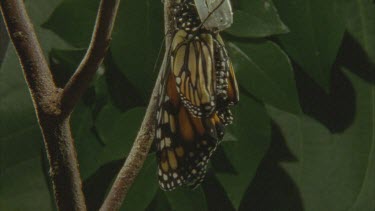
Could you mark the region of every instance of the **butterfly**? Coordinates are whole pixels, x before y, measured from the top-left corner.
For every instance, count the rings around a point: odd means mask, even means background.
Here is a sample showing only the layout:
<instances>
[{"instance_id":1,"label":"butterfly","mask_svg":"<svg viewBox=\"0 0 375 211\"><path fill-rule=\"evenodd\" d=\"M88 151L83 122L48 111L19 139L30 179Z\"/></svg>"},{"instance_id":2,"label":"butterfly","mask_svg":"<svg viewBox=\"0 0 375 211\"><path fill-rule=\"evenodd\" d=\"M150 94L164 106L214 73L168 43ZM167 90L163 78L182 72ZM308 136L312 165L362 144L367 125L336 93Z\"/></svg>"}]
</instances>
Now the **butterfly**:
<instances>
[{"instance_id":1,"label":"butterfly","mask_svg":"<svg viewBox=\"0 0 375 211\"><path fill-rule=\"evenodd\" d=\"M179 186L195 187L201 183L205 176L209 160L224 135L225 126L232 123L233 117L229 107L239 102L239 93L234 71L223 42L219 34L201 27L202 23L199 18L193 0L186 0L183 2L177 3L174 8L175 18L175 30L171 46L168 68L161 80L162 85L159 91L158 100L158 106L156 118L157 123L155 135L156 151L158 166L158 176L160 187L165 190L172 190Z\"/></svg>"}]
</instances>

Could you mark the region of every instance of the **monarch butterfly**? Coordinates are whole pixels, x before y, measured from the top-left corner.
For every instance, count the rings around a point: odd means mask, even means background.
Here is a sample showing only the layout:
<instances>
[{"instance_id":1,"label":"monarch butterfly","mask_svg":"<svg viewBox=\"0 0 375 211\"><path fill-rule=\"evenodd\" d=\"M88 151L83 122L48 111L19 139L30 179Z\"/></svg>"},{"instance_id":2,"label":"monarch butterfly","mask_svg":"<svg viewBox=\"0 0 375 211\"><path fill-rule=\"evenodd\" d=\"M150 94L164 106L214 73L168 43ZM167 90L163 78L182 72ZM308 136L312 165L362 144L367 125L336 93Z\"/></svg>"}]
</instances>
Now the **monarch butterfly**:
<instances>
[{"instance_id":1,"label":"monarch butterfly","mask_svg":"<svg viewBox=\"0 0 375 211\"><path fill-rule=\"evenodd\" d=\"M224 135L225 126L231 123L233 119L229 106L233 105L238 102L239 98L238 88L232 66L222 40L219 34L203 28L193 0L186 0L183 2L179 1L174 6L174 14L175 30L170 51L169 65L161 81L162 85L159 91L158 111L156 116L157 122L155 140L157 152L159 185L165 190L172 190L179 186L186 186L195 187L203 181L209 159Z\"/></svg>"}]
</instances>

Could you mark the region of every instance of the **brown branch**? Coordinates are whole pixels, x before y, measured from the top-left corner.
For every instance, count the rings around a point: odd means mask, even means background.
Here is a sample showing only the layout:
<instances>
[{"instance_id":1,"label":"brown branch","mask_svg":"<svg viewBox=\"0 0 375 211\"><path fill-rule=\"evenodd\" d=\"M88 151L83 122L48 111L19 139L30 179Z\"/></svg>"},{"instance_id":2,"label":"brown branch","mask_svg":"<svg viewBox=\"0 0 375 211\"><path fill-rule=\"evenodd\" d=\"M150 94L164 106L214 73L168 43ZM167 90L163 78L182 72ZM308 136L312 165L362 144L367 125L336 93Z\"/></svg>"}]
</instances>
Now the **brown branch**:
<instances>
[{"instance_id":1,"label":"brown branch","mask_svg":"<svg viewBox=\"0 0 375 211\"><path fill-rule=\"evenodd\" d=\"M68 123L69 119L64 120L59 118L60 113L56 101L58 94L58 90L53 81L52 76L29 18L22 0L3 0L1 3L1 10L11 39L15 47L22 65L25 77L32 96L38 119L43 135L47 153L51 168L50 172L54 188L56 201L60 210L85 210L85 206L83 193L81 189L81 184L73 141Z\"/></svg>"},{"instance_id":2,"label":"brown branch","mask_svg":"<svg viewBox=\"0 0 375 211\"><path fill-rule=\"evenodd\" d=\"M47 61L46 61L32 25L25 9L23 1L19 0L1 0L1 9L6 26L11 39L16 49L26 77L34 102L38 108L44 108L45 104L56 90L56 88L53 82L51 73L49 69Z\"/></svg>"},{"instance_id":3,"label":"brown branch","mask_svg":"<svg viewBox=\"0 0 375 211\"><path fill-rule=\"evenodd\" d=\"M156 84L152 95L144 118L140 129L131 150L112 187L100 210L102 211L113 210L119 210L124 199L129 189L133 183L135 179L143 165L147 157L154 135L155 120L155 116L157 105L157 95L160 84L160 79L158 79Z\"/></svg>"},{"instance_id":4,"label":"brown branch","mask_svg":"<svg viewBox=\"0 0 375 211\"><path fill-rule=\"evenodd\" d=\"M107 51L111 40L111 36L120 1L121 0L102 0L100 4L95 26L94 32L92 36L92 40L84 58L74 74L68 82L65 87L61 97L61 104L62 110L64 114L69 115L72 111L74 107L82 96L89 86L97 70L102 62Z\"/></svg>"},{"instance_id":5,"label":"brown branch","mask_svg":"<svg viewBox=\"0 0 375 211\"><path fill-rule=\"evenodd\" d=\"M9 35L16 50L21 63L26 80L27 81L43 136L48 158L50 165L50 174L54 189L57 206L59 210L73 210L77 211L86 210L85 200L82 189L82 183L78 167L78 163L70 126L69 121L71 112L79 99L87 88L95 73L101 63L108 48L111 34L115 18L120 0L102 0L99 9L95 27L90 45L88 51L79 67L74 75L63 90L56 87L51 73L24 5L23 0L1 0L0 6Z\"/></svg>"},{"instance_id":6,"label":"brown branch","mask_svg":"<svg viewBox=\"0 0 375 211\"><path fill-rule=\"evenodd\" d=\"M130 188L142 167L146 159L153 140L156 122L157 99L159 90L161 85L161 78L167 67L168 57L169 55L167 50L164 56L163 62L160 69L157 81L156 82L151 97L146 113L139 131L131 150L126 160L110 190L103 204L100 209L100 211L115 210L119 210ZM165 31L167 32L166 43L166 49L169 49L171 40L169 32L170 26L170 14L169 14L171 2L173 0L164 0L164 9Z\"/></svg>"},{"instance_id":7,"label":"brown branch","mask_svg":"<svg viewBox=\"0 0 375 211\"><path fill-rule=\"evenodd\" d=\"M1 0L1 10L11 39L17 51L32 98L43 136L47 154L50 165L50 174L54 189L57 205L60 210L86 210L84 196L82 191L77 159L72 137L70 131L69 118L61 118L58 100L59 90L55 85L52 76L32 25L25 8L23 0Z\"/></svg>"}]
</instances>

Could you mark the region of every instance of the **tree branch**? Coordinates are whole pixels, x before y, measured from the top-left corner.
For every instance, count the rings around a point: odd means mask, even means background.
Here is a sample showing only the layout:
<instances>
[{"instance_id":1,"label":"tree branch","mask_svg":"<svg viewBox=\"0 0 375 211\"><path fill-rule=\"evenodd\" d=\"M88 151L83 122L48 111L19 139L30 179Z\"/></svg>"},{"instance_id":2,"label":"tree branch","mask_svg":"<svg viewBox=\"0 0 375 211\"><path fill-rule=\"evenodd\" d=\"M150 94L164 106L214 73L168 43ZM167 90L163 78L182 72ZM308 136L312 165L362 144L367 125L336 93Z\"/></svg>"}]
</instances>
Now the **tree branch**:
<instances>
[{"instance_id":1,"label":"tree branch","mask_svg":"<svg viewBox=\"0 0 375 211\"><path fill-rule=\"evenodd\" d=\"M69 115L72 111L74 107L82 96L89 86L97 70L102 62L107 51L111 40L111 36L120 1L121 0L101 0L95 26L90 45L81 63L77 69L75 73L68 82L65 87L61 97L61 104L62 110L64 114Z\"/></svg>"},{"instance_id":2,"label":"tree branch","mask_svg":"<svg viewBox=\"0 0 375 211\"><path fill-rule=\"evenodd\" d=\"M131 150L112 187L100 210L102 211L113 210L119 210L124 199L129 189L133 183L135 179L143 165L147 157L154 135L155 120L156 116L157 100L157 96L158 90L160 86L160 76L156 83L144 118L140 129Z\"/></svg>"},{"instance_id":3,"label":"tree branch","mask_svg":"<svg viewBox=\"0 0 375 211\"><path fill-rule=\"evenodd\" d=\"M142 167L146 159L154 137L156 121L157 99L159 90L161 87L161 77L165 72L168 65L167 63L169 54L167 50L164 55L163 63L162 63L157 80L155 84L147 110L139 131L131 150L126 160L108 194L103 204L100 209L100 211L115 210L119 210L130 188ZM166 49L170 48L171 38L169 33L171 25L170 22L170 15L169 13L172 0L164 0L164 15L166 38Z\"/></svg>"},{"instance_id":4,"label":"tree branch","mask_svg":"<svg viewBox=\"0 0 375 211\"><path fill-rule=\"evenodd\" d=\"M1 0L1 9L6 26L10 37L16 49L19 58L22 65L27 82L35 105L38 110L51 110L46 107L51 97L57 90L53 81L51 73L45 58L32 25L26 11L24 4L22 0Z\"/></svg>"},{"instance_id":5,"label":"tree branch","mask_svg":"<svg viewBox=\"0 0 375 211\"><path fill-rule=\"evenodd\" d=\"M69 118L61 118L61 114L58 100L59 90L55 85L49 68L39 43L31 22L27 14L23 0L2 0L0 6L7 28L8 32L19 57L27 83L29 88L43 136L50 167L50 174L54 189L56 202L59 210L86 210L84 197L81 186L81 182L73 139L71 135L69 123Z\"/></svg>"},{"instance_id":6,"label":"tree branch","mask_svg":"<svg viewBox=\"0 0 375 211\"><path fill-rule=\"evenodd\" d=\"M44 141L50 166L50 175L52 180L57 206L59 210L71 210L80 211L86 210L85 200L82 189L82 183L78 167L78 163L70 126L70 114L79 99L87 88L95 73L101 63L108 48L111 34L120 0L101 0L96 22L91 42L88 51L76 72L67 84L64 90L59 89L55 84L50 70L44 56L31 22L27 14L23 0L1 0L0 6L8 32L19 57L27 83L29 88L43 136Z\"/></svg>"},{"instance_id":7,"label":"tree branch","mask_svg":"<svg viewBox=\"0 0 375 211\"><path fill-rule=\"evenodd\" d=\"M57 205L60 210L86 210L83 193L81 187L81 180L79 174L77 161L74 146L69 127L69 119L63 119L59 118L59 112L57 100L58 90L54 84L52 76L29 18L22 0L1 0L1 9L7 28L9 34L19 56L32 98L42 132L50 165L50 173L54 188Z\"/></svg>"}]
</instances>

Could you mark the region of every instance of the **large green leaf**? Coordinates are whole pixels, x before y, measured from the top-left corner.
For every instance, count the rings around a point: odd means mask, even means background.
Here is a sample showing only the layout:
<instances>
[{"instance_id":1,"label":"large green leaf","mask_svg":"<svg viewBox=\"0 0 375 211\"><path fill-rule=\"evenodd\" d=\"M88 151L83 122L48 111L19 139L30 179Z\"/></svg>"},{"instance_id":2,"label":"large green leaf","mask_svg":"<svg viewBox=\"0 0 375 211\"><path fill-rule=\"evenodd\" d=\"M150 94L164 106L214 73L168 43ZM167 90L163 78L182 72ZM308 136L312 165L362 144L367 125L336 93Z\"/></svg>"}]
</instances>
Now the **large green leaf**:
<instances>
[{"instance_id":1,"label":"large green leaf","mask_svg":"<svg viewBox=\"0 0 375 211\"><path fill-rule=\"evenodd\" d=\"M291 32L285 35L279 35L281 43L289 55L321 86L328 91L330 87L331 71L331 67L336 57L343 35L345 28L345 17L340 16L342 11L338 8L342 4L338 4L340 0L291 0L287 1L279 0L274 0L280 15L283 20L289 28Z\"/></svg>"},{"instance_id":2,"label":"large green leaf","mask_svg":"<svg viewBox=\"0 0 375 211\"><path fill-rule=\"evenodd\" d=\"M182 189L178 189L171 192L165 192L166 195L172 209L172 210L181 211L203 211L207 210L207 206L205 198L204 193L201 187L199 187L194 190Z\"/></svg>"},{"instance_id":3,"label":"large green leaf","mask_svg":"<svg viewBox=\"0 0 375 211\"><path fill-rule=\"evenodd\" d=\"M75 145L77 149L77 154L79 162L80 172L83 179L84 180L93 174L103 163L100 158L100 154L104 149L105 146L98 140L93 131L93 127L94 125L91 108L82 104L84 103L80 103L75 109L72 115L71 120L71 124L73 136L75 141Z\"/></svg>"},{"instance_id":4,"label":"large green leaf","mask_svg":"<svg viewBox=\"0 0 375 211\"><path fill-rule=\"evenodd\" d=\"M49 194L48 184L42 169L42 161L40 156L43 151L42 139L30 98L14 49L10 46L0 71L0 167L0 210L32 210L39 209L50 210L54 208Z\"/></svg>"},{"instance_id":5,"label":"large green leaf","mask_svg":"<svg viewBox=\"0 0 375 211\"><path fill-rule=\"evenodd\" d=\"M97 10L99 4L99 0L63 0L61 4L56 8L50 17L43 25L43 27L52 31L71 44L77 47L87 47L94 27Z\"/></svg>"},{"instance_id":6,"label":"large green leaf","mask_svg":"<svg viewBox=\"0 0 375 211\"><path fill-rule=\"evenodd\" d=\"M273 3L271 0L240 0L235 3L237 9L234 13L234 24L225 32L241 37L263 37L272 35L285 33L289 31L287 27L281 20Z\"/></svg>"},{"instance_id":7,"label":"large green leaf","mask_svg":"<svg viewBox=\"0 0 375 211\"><path fill-rule=\"evenodd\" d=\"M0 147L2 158L0 161L1 168L11 167L12 165L40 155L40 151L42 146L41 136L32 104L30 95L27 89L17 57L12 45L8 51L1 69L0 70L0 133L1 147Z\"/></svg>"},{"instance_id":8,"label":"large green leaf","mask_svg":"<svg viewBox=\"0 0 375 211\"><path fill-rule=\"evenodd\" d=\"M156 78L157 71L154 67L157 60L159 51L162 46L163 30L163 5L160 1L148 0L138 0L136 1L123 1L120 6L116 24L113 35L113 39L111 45L111 50L114 60L121 70L130 81L141 93L140 97L147 100L150 94Z\"/></svg>"},{"instance_id":9,"label":"large green leaf","mask_svg":"<svg viewBox=\"0 0 375 211\"><path fill-rule=\"evenodd\" d=\"M88 107L80 104L75 110L72 117L72 124L73 132L76 142L81 173L83 179L87 179L95 172L99 171L101 166L111 163L113 161L125 159L129 152L141 123L145 110L144 108L138 108L132 109L126 112L121 112L116 109L112 105L108 104L102 110L99 114L95 122L95 126L97 130L100 140L94 135L93 130L92 110ZM150 155L146 161L142 169L128 193L123 205L122 210L144 210L152 200L158 188L156 176L156 170L155 155ZM97 191L98 193L107 191L103 188ZM90 183L87 185L95 186L97 183ZM93 187L86 187L87 189L96 189ZM103 176L107 178L109 172Z\"/></svg>"},{"instance_id":10,"label":"large green leaf","mask_svg":"<svg viewBox=\"0 0 375 211\"><path fill-rule=\"evenodd\" d=\"M32 1L25 1L28 13L31 18L33 24L37 33L38 38L43 49L45 55L48 55L52 48L62 49L63 48L69 48L70 46L54 33L41 27L41 26L52 13L57 6L62 0L34 0Z\"/></svg>"},{"instance_id":11,"label":"large green leaf","mask_svg":"<svg viewBox=\"0 0 375 211\"><path fill-rule=\"evenodd\" d=\"M259 42L228 42L227 45L236 73L237 79L242 87L253 95L265 102L287 111L294 113L299 113L300 111L294 76L290 62L288 58L282 50L275 44L269 41L263 41Z\"/></svg>"},{"instance_id":12,"label":"large green leaf","mask_svg":"<svg viewBox=\"0 0 375 211\"><path fill-rule=\"evenodd\" d=\"M9 36L8 38L7 33L5 25L3 21L3 17L1 15L0 18L0 68L8 47L9 40Z\"/></svg>"},{"instance_id":13,"label":"large green leaf","mask_svg":"<svg viewBox=\"0 0 375 211\"><path fill-rule=\"evenodd\" d=\"M54 210L54 204L51 198L45 176L42 167L42 160L40 156L36 156L36 157L28 159L13 165L9 168L3 169L0 175L1 186L0 191L0 210Z\"/></svg>"},{"instance_id":14,"label":"large green leaf","mask_svg":"<svg viewBox=\"0 0 375 211\"><path fill-rule=\"evenodd\" d=\"M160 189L158 190L153 200L145 210L148 211L164 211L171 210L170 205L164 193L165 192Z\"/></svg>"},{"instance_id":15,"label":"large green leaf","mask_svg":"<svg viewBox=\"0 0 375 211\"><path fill-rule=\"evenodd\" d=\"M366 52L373 63L375 63L375 3L370 0L358 0L354 1L350 1L349 8L348 24L348 30L362 46Z\"/></svg>"},{"instance_id":16,"label":"large green leaf","mask_svg":"<svg viewBox=\"0 0 375 211\"><path fill-rule=\"evenodd\" d=\"M97 119L95 123L99 136L106 147L105 148L99 157L102 161L104 163L111 161L125 158L131 147L132 146L139 128L145 112L145 108L135 108L128 111L124 113L120 113L111 105L109 104L103 108L103 109L99 114Z\"/></svg>"},{"instance_id":17,"label":"large green leaf","mask_svg":"<svg viewBox=\"0 0 375 211\"><path fill-rule=\"evenodd\" d=\"M290 151L296 158L296 162L282 162L281 164L295 183L299 189L304 207L306 211L313 210L333 210L370 211L374 209L375 205L375 133L375 87L354 75L345 71L346 74L353 84L356 95L356 105L353 123L344 132L337 134L333 134L324 126L312 118L303 115L299 116L293 115L273 108L269 108L270 114L280 127Z\"/></svg>"},{"instance_id":18,"label":"large green leaf","mask_svg":"<svg viewBox=\"0 0 375 211\"><path fill-rule=\"evenodd\" d=\"M159 50L162 46L162 35L163 23L162 12L162 2L147 0L141 1L123 1L120 6L113 34L113 39L111 43L111 50L113 58L120 69L130 81L130 83L136 87L143 101L147 101L153 85L157 72L154 67L158 57ZM92 33L99 2L98 0L82 0L78 1L72 0L64 0L56 9L48 20L42 26L52 31L75 47L87 47Z\"/></svg>"},{"instance_id":19,"label":"large green leaf","mask_svg":"<svg viewBox=\"0 0 375 211\"><path fill-rule=\"evenodd\" d=\"M226 141L224 138L223 147L224 151L235 170L235 173L216 173L217 178L223 186L234 207L238 209L244 193L246 190L255 174L259 164L267 150L271 139L271 123L269 118L263 105L242 94L240 104L237 105L234 113L235 119L233 126L230 131L237 140L235 141Z\"/></svg>"},{"instance_id":20,"label":"large green leaf","mask_svg":"<svg viewBox=\"0 0 375 211\"><path fill-rule=\"evenodd\" d=\"M144 164L134 183L131 187L123 203L121 210L143 211L147 208L149 204L153 199L159 188L157 181L156 171L156 163L155 154L150 154Z\"/></svg>"}]
</instances>

